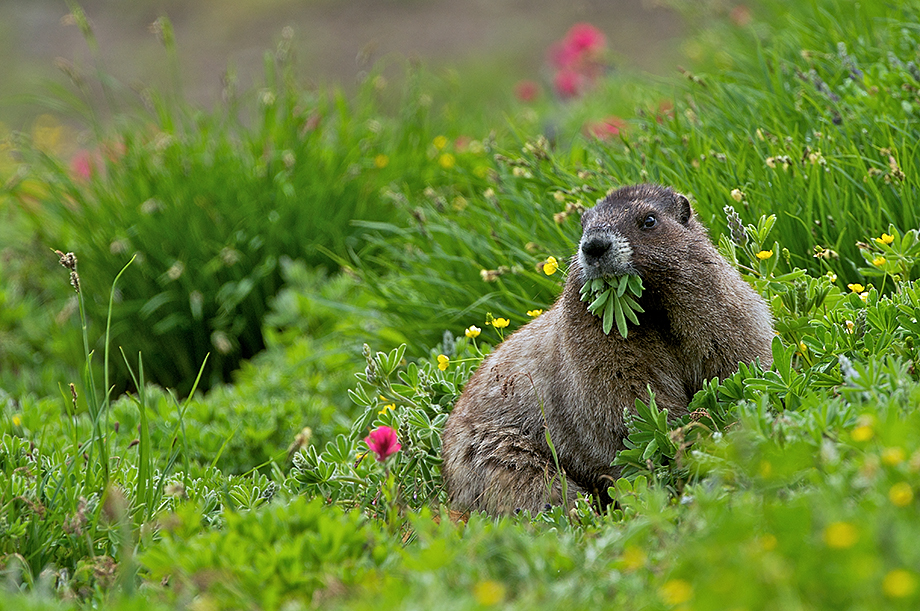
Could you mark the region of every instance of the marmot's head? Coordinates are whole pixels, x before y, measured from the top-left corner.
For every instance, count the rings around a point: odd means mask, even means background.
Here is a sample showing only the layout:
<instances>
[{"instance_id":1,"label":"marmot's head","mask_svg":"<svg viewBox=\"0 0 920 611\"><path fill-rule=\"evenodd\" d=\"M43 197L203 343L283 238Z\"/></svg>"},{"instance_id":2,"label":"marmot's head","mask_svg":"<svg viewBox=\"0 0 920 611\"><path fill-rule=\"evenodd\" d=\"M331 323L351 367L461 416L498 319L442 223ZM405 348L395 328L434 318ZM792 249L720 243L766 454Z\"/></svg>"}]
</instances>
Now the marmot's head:
<instances>
[{"instance_id":1,"label":"marmot's head","mask_svg":"<svg viewBox=\"0 0 920 611\"><path fill-rule=\"evenodd\" d=\"M645 280L651 274L671 268L682 259L682 247L699 240L700 233L687 198L666 187L646 184L624 187L610 194L594 207L585 211L582 217L583 235L580 242L577 257L584 280L638 273Z\"/></svg>"}]
</instances>

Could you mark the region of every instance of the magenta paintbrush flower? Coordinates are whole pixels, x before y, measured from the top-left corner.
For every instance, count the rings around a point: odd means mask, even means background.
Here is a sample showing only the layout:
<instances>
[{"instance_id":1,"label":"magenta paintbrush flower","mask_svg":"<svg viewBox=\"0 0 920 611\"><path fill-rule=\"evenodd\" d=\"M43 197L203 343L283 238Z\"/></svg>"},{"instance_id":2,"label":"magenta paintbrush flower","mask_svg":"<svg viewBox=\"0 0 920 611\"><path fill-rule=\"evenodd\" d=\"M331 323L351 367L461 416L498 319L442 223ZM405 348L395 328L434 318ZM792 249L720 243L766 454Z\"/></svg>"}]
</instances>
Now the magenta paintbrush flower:
<instances>
[{"instance_id":1,"label":"magenta paintbrush flower","mask_svg":"<svg viewBox=\"0 0 920 611\"><path fill-rule=\"evenodd\" d=\"M397 452L401 449L401 445L398 441L395 430L387 426L380 426L372 431L364 440L370 450L376 454L378 461L383 462L391 455Z\"/></svg>"}]
</instances>

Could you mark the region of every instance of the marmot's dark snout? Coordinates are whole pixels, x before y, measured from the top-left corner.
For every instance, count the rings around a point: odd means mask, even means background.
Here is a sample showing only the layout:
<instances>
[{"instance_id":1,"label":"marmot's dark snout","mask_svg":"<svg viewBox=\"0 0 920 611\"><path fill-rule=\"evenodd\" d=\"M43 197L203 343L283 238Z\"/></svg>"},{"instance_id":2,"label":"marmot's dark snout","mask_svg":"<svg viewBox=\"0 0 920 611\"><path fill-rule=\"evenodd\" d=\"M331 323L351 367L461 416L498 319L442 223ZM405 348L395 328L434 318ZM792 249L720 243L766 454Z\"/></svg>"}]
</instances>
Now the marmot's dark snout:
<instances>
[{"instance_id":1,"label":"marmot's dark snout","mask_svg":"<svg viewBox=\"0 0 920 611\"><path fill-rule=\"evenodd\" d=\"M587 240L583 243L581 248L586 262L591 265L596 265L610 250L612 246L612 242L608 236L596 236Z\"/></svg>"}]
</instances>

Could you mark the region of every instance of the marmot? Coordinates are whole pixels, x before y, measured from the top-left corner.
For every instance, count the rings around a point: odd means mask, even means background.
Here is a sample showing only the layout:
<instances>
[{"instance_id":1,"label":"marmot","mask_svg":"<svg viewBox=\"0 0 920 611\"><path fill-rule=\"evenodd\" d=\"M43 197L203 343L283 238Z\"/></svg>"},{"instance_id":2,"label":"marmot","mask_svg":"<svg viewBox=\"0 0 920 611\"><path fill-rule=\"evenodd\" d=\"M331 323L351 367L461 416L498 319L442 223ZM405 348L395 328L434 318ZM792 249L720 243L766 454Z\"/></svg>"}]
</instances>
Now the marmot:
<instances>
[{"instance_id":1,"label":"marmot","mask_svg":"<svg viewBox=\"0 0 920 611\"><path fill-rule=\"evenodd\" d=\"M576 255L572 258L564 290L552 308L508 337L487 357L469 381L449 417L443 434L442 473L452 508L462 511L483 510L497 515L523 508L533 513L563 501L561 484L546 437L548 431L567 479L568 501L583 493L595 494L602 505L609 502L606 491L619 473L611 464L626 435L624 409L633 410L637 398L647 402L649 386L659 407L668 409L671 416L684 415L694 393L709 379L727 377L737 370L739 362L771 363L772 316L765 302L716 250L685 196L657 184L619 188L582 215L583 234ZM605 335L600 318L588 312L579 292L586 279L638 273L644 283L638 327L630 322L625 340L615 329Z\"/></svg>"}]
</instances>

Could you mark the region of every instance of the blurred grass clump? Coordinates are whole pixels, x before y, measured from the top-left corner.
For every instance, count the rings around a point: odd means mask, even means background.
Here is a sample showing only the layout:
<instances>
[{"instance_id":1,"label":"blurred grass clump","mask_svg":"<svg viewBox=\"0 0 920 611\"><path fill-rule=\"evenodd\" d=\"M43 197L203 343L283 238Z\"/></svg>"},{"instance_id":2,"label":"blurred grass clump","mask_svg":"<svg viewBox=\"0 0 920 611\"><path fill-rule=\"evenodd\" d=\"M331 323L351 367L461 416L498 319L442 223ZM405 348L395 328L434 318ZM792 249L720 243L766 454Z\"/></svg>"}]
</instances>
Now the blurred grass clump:
<instances>
[{"instance_id":1,"label":"blurred grass clump","mask_svg":"<svg viewBox=\"0 0 920 611\"><path fill-rule=\"evenodd\" d=\"M270 300L282 287L281 257L335 270L329 252L341 257L364 246L353 220L390 220L401 212L381 192L392 183L416 192L438 173L449 170L470 147L457 152L451 140L432 132L431 96L420 90L421 68L406 68L406 83L391 87L383 76L369 76L352 100L336 90L307 88L296 79L289 32L285 32L276 51L265 55L265 82L248 95L238 95L228 83L225 104L209 111L197 109L176 96L143 90L147 111L139 116L121 117L114 132L97 127L98 135L67 162L50 153L33 138L20 142L19 151L26 161L7 188L32 218L40 243L78 254L84 286L102 289L130 258L135 257L115 297L111 335L113 343L148 355L150 379L186 393L207 353L212 356L201 387L229 380L230 372L266 346L261 326ZM91 320L103 321L108 304L101 300L87 303ZM126 374L115 371L116 389L128 387ZM168 32L168 22L159 20L160 29Z\"/></svg>"}]
</instances>

